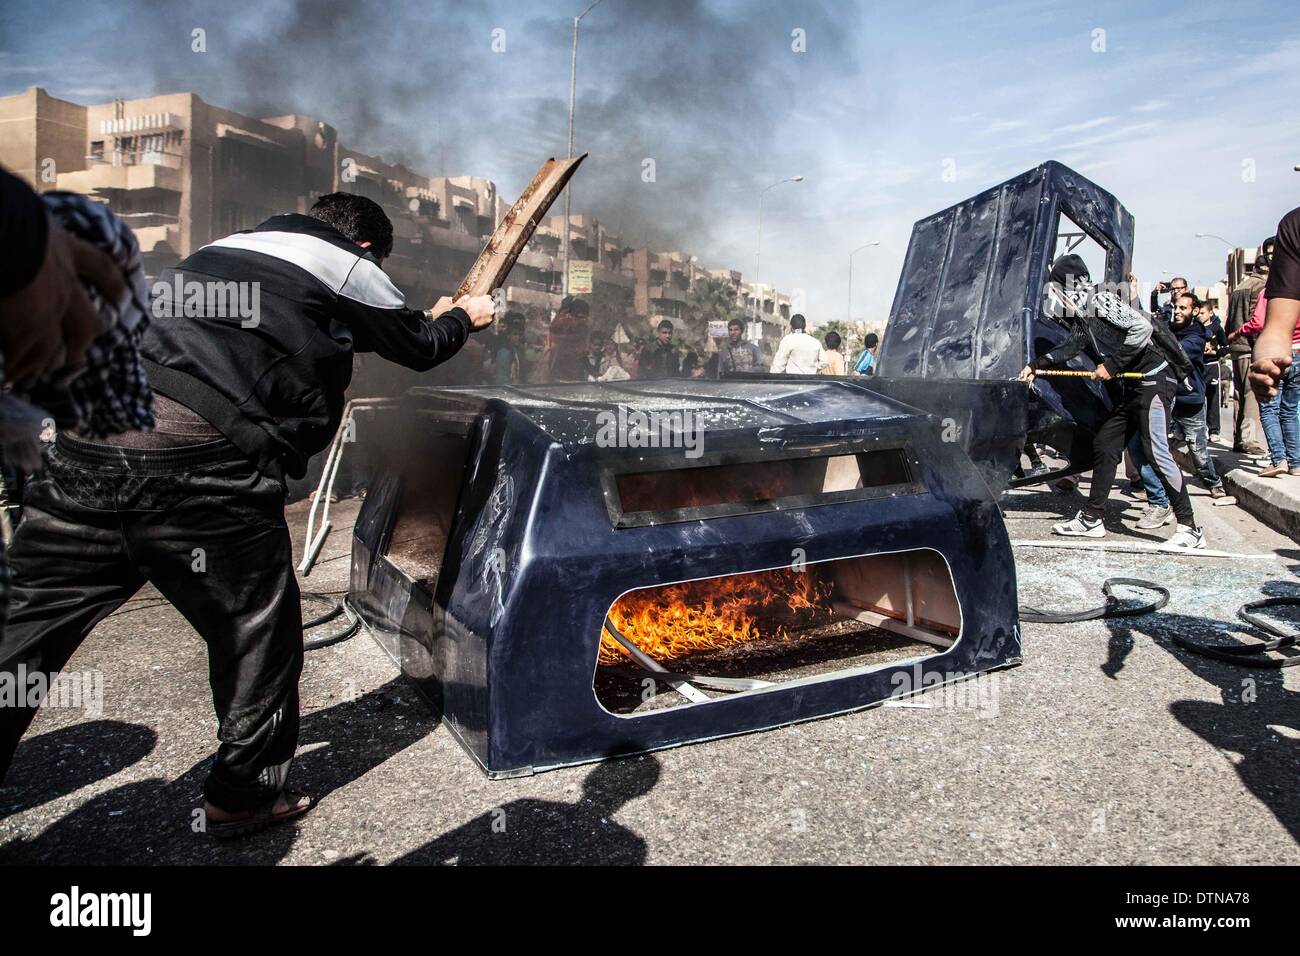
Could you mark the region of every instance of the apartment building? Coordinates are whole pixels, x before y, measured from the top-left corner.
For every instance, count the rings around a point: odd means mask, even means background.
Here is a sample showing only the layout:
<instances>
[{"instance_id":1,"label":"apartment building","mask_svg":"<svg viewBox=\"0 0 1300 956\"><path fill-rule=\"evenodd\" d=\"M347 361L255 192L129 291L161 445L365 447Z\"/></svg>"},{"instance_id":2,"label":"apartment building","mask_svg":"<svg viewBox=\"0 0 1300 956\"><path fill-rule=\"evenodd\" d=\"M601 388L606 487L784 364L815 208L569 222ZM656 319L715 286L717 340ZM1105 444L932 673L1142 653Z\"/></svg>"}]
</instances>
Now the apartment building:
<instances>
[{"instance_id":1,"label":"apartment building","mask_svg":"<svg viewBox=\"0 0 1300 956\"><path fill-rule=\"evenodd\" d=\"M679 320L684 317L693 279L689 257L678 251L657 252L644 248L631 251L628 258L635 281L634 311L655 323L664 318Z\"/></svg>"},{"instance_id":2,"label":"apartment building","mask_svg":"<svg viewBox=\"0 0 1300 956\"><path fill-rule=\"evenodd\" d=\"M318 196L333 191L351 191L378 201L394 223L394 251L385 268L413 305L425 305L454 290L509 206L492 181L472 176L428 177L340 142L336 129L320 119L296 114L257 118L215 106L190 92L88 105L68 102L35 87L0 100L0 162L41 190L57 188L81 192L106 203L135 229L149 274L154 274L217 238L254 225L277 212L305 212ZM753 310L755 294L735 270L706 270L684 252L632 248L592 216L577 214L570 218L570 262L590 262L592 313L611 322L626 323L638 316L651 327L664 317L683 320L692 288L700 278L721 276L736 290L737 302ZM558 307L563 287L563 215L552 215L541 224L513 270L505 291L508 307L547 317ZM769 325L789 317L789 298L761 285L758 305Z\"/></svg>"},{"instance_id":3,"label":"apartment building","mask_svg":"<svg viewBox=\"0 0 1300 956\"><path fill-rule=\"evenodd\" d=\"M595 218L584 214L575 214L570 217L570 262L590 263L591 291L575 291L590 301L594 313L617 323L629 318L636 312L635 279L629 267L627 257L631 251L621 239ZM562 287L564 215L553 215L546 218L528 248L547 258L549 273L555 281L554 292L558 293Z\"/></svg>"},{"instance_id":4,"label":"apartment building","mask_svg":"<svg viewBox=\"0 0 1300 956\"><path fill-rule=\"evenodd\" d=\"M763 322L776 324L788 323L791 313L791 300L789 295L780 292L770 285L761 284L743 284L741 288L742 303L747 313L758 316Z\"/></svg>"}]
</instances>

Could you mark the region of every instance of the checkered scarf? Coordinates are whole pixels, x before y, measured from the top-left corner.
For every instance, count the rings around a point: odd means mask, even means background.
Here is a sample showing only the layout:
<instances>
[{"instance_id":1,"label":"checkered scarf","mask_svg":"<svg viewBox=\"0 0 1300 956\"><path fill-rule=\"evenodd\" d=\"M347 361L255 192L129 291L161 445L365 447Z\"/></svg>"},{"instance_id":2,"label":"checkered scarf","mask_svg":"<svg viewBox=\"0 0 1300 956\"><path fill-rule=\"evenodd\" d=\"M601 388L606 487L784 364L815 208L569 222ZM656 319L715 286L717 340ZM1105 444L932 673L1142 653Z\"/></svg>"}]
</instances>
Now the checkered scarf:
<instances>
[{"instance_id":1,"label":"checkered scarf","mask_svg":"<svg viewBox=\"0 0 1300 956\"><path fill-rule=\"evenodd\" d=\"M47 192L42 197L54 220L73 235L103 250L121 267L129 294L122 304L108 301L90 286L86 288L104 329L87 350L84 368L60 370L39 379L25 397L49 412L60 424L95 438L153 427L153 395L142 365L138 343L149 321L150 297L141 264L138 244L130 228L104 206L72 192Z\"/></svg>"},{"instance_id":2,"label":"checkered scarf","mask_svg":"<svg viewBox=\"0 0 1300 956\"><path fill-rule=\"evenodd\" d=\"M0 437L6 462L25 471L37 470L41 460L39 439L45 417L53 417L58 424L98 437L134 430L150 429L154 425L153 394L145 376L138 347L149 317L149 298L137 242L130 228L104 207L73 193L49 192L42 197L53 219L71 234L107 252L121 268L129 293L124 303L107 302L94 287L86 287L103 329L88 349L84 366L57 370L42 377L19 395L12 390L0 391ZM0 544L0 629L7 618L10 575L4 550Z\"/></svg>"}]
</instances>

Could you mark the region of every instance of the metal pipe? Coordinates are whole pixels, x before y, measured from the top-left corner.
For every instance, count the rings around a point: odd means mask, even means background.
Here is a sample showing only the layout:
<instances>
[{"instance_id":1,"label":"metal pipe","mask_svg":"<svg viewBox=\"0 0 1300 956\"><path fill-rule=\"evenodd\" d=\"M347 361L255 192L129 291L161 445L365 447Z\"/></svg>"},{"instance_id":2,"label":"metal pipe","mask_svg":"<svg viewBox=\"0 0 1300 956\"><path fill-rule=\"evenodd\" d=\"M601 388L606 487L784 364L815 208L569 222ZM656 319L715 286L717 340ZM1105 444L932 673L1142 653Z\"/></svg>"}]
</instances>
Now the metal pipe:
<instances>
[{"instance_id":1,"label":"metal pipe","mask_svg":"<svg viewBox=\"0 0 1300 956\"><path fill-rule=\"evenodd\" d=\"M687 681L676 679L661 665L618 631L607 616L604 623L605 629L618 644L633 660L647 671L660 675L672 688L692 702L707 702L709 698Z\"/></svg>"},{"instance_id":2,"label":"metal pipe","mask_svg":"<svg viewBox=\"0 0 1300 956\"><path fill-rule=\"evenodd\" d=\"M846 316L846 322L852 323L852 278L853 256L858 252L870 247L878 246L881 243L877 240L863 245L850 252L848 259L848 290Z\"/></svg>"},{"instance_id":3,"label":"metal pipe","mask_svg":"<svg viewBox=\"0 0 1300 956\"><path fill-rule=\"evenodd\" d=\"M355 409L377 409L394 406L399 402L395 398L364 398L350 400L345 407L340 423L330 447L309 513L305 541L304 556L297 569L304 577L309 574L331 528L328 520L329 501L342 456L342 448L348 425ZM314 534L318 510L322 505L322 499L324 504L320 517L322 530Z\"/></svg>"},{"instance_id":4,"label":"metal pipe","mask_svg":"<svg viewBox=\"0 0 1300 956\"><path fill-rule=\"evenodd\" d=\"M1088 371L1070 370L1042 370L1036 369L1032 372L1035 376L1052 377L1084 377L1091 378L1093 373ZM1124 372L1111 377L1118 378L1139 379L1143 377L1142 373L1132 372Z\"/></svg>"},{"instance_id":5,"label":"metal pipe","mask_svg":"<svg viewBox=\"0 0 1300 956\"><path fill-rule=\"evenodd\" d=\"M801 174L772 183L760 190L758 201L758 219L757 238L756 261L754 279L754 318L758 319L759 307L760 285L761 246L762 224L762 203L764 194L769 190L786 182L800 183L805 177Z\"/></svg>"},{"instance_id":6,"label":"metal pipe","mask_svg":"<svg viewBox=\"0 0 1300 956\"><path fill-rule=\"evenodd\" d=\"M571 160L573 156L574 119L576 92L576 67L580 20L604 0L595 0L582 13L574 17L573 22L570 89L567 140L567 158ZM565 218L563 240L563 267L562 286L563 294L567 295L569 291L570 232L572 187L570 183L565 192Z\"/></svg>"}]
</instances>

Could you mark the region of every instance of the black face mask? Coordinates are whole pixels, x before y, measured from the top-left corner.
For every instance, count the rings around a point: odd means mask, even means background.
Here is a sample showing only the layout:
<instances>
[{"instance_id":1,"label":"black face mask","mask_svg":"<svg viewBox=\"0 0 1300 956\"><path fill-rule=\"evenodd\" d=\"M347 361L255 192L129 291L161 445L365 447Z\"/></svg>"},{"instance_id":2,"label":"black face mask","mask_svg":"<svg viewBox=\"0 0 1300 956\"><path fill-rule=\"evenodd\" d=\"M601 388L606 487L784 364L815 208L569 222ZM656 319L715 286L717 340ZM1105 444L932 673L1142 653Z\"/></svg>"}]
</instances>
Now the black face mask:
<instances>
[{"instance_id":1,"label":"black face mask","mask_svg":"<svg viewBox=\"0 0 1300 956\"><path fill-rule=\"evenodd\" d=\"M1059 257L1053 265L1048 278L1049 282L1057 284L1067 289L1072 289L1087 286L1091 281L1087 267L1082 258L1076 254L1070 254Z\"/></svg>"}]
</instances>

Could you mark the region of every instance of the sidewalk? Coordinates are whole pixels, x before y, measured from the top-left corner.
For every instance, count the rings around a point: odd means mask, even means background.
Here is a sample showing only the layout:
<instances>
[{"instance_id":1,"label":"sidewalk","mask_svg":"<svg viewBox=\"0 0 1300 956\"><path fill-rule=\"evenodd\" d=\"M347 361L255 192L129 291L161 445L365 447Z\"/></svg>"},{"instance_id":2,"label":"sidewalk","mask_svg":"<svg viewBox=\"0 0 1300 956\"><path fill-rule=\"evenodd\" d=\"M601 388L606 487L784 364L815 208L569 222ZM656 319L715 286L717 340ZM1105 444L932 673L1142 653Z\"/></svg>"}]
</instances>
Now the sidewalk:
<instances>
[{"instance_id":1,"label":"sidewalk","mask_svg":"<svg viewBox=\"0 0 1300 956\"><path fill-rule=\"evenodd\" d=\"M1267 455L1257 458L1231 450L1231 435L1223 435L1227 441L1211 442L1210 450L1219 474L1223 480L1228 494L1236 499L1238 506L1269 526L1300 542L1300 476L1284 476L1277 478L1260 478L1258 472L1267 465ZM1174 455L1187 473L1194 476L1194 466L1190 456L1184 452L1181 442L1174 445ZM1225 421L1231 422L1230 409L1224 409Z\"/></svg>"}]
</instances>

